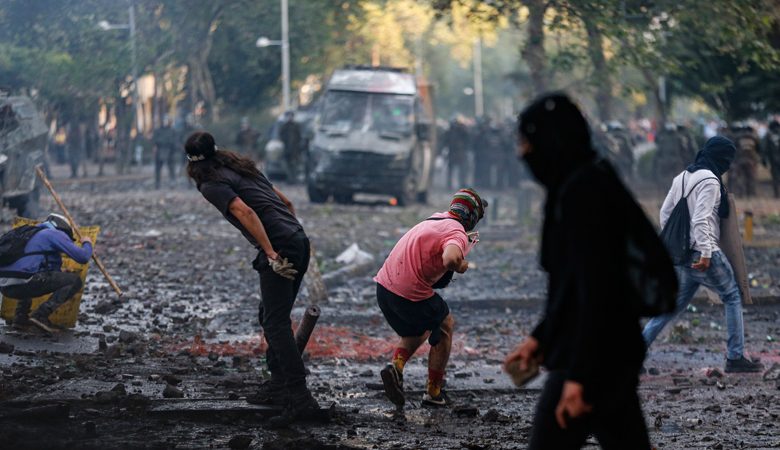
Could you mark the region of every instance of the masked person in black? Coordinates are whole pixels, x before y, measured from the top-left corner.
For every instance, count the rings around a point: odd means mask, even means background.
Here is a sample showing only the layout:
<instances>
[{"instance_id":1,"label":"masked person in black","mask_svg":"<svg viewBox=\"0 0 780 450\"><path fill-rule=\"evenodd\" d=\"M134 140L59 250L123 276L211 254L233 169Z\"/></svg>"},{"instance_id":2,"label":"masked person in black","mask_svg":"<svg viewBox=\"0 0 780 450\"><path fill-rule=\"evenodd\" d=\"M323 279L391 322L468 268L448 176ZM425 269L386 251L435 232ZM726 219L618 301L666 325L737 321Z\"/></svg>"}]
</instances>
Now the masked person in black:
<instances>
[{"instance_id":1,"label":"masked person in black","mask_svg":"<svg viewBox=\"0 0 780 450\"><path fill-rule=\"evenodd\" d=\"M247 400L251 402L284 406L284 412L280 419L291 420L314 412L319 407L306 385L304 364L298 352L291 327L290 314L309 262L310 246L308 239L296 217L293 206L286 196L273 186L248 157L232 152L217 149L213 136L206 132L194 132L186 141L185 148L189 162L187 170L202 195L217 208L230 223L240 230L243 235L259 252L252 266L259 272L262 300L259 317L268 343L266 357L271 380L262 385L258 393Z\"/></svg>"},{"instance_id":2,"label":"masked person in black","mask_svg":"<svg viewBox=\"0 0 780 450\"><path fill-rule=\"evenodd\" d=\"M565 95L553 94L540 97L519 115L519 150L530 171L547 192L541 249L541 266L549 273L548 296L543 318L531 334L506 360L507 365L517 360L522 368L540 362L550 371L536 410L530 444L531 449L563 450L580 448L592 432L604 449L651 449L637 391L639 373L645 354L638 314L626 297L625 238L631 219L647 220L608 162L598 159L592 147L589 126L576 105Z\"/></svg>"}]
</instances>

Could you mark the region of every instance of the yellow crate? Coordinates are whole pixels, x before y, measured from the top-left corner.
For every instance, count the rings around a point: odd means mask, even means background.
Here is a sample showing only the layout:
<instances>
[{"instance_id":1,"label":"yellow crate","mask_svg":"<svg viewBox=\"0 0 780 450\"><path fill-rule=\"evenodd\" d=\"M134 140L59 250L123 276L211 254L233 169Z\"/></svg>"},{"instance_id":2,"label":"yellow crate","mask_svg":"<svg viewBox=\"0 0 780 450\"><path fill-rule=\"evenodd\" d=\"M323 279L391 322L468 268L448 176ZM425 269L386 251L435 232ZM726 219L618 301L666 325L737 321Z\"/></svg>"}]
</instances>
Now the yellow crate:
<instances>
[{"instance_id":1,"label":"yellow crate","mask_svg":"<svg viewBox=\"0 0 780 450\"><path fill-rule=\"evenodd\" d=\"M83 293L83 286L82 289L54 312L50 317L50 321L54 324L62 327L73 328L77 321L80 304ZM85 281L90 263L80 264L63 254L62 256L63 262L62 267L62 271L79 273L81 279L84 286L86 285ZM17 300L3 296L2 303L0 307L0 316L7 321L12 320L14 316ZM101 228L97 226L90 226L88 227L80 227L81 236L91 238L93 245L97 242L97 238ZM14 220L13 227L15 228L24 225L35 225L41 222L30 219L18 217ZM32 300L32 310L34 311L38 306L49 298L51 294L44 295L46 296L37 297Z\"/></svg>"}]
</instances>

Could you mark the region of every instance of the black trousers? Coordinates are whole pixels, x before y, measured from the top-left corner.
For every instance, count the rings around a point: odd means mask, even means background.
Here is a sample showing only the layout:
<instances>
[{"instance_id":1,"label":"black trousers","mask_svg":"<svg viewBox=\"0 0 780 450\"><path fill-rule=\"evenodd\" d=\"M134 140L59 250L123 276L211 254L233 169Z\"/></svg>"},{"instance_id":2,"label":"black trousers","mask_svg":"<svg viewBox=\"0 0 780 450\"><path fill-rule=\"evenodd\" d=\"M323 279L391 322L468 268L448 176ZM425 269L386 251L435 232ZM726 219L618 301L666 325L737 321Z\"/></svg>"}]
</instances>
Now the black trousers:
<instances>
[{"instance_id":1,"label":"black trousers","mask_svg":"<svg viewBox=\"0 0 780 450\"><path fill-rule=\"evenodd\" d=\"M771 175L774 197L776 198L780 198L780 171L777 172L773 170ZM772 165L772 169L774 169L774 162Z\"/></svg>"},{"instance_id":2,"label":"black trousers","mask_svg":"<svg viewBox=\"0 0 780 450\"><path fill-rule=\"evenodd\" d=\"M82 282L79 274L66 272L55 272L41 272L36 274L25 284L9 286L0 289L3 295L18 299L18 303L15 314L16 318L27 318L31 308L32 298L53 293L49 300L40 305L33 316L46 318L62 305L82 288Z\"/></svg>"},{"instance_id":3,"label":"black trousers","mask_svg":"<svg viewBox=\"0 0 780 450\"><path fill-rule=\"evenodd\" d=\"M638 374L630 373L625 376L616 375L613 382L605 381L603 390L596 395L591 413L575 420L569 419L567 429L560 429L555 417L555 410L560 399L566 374L561 371L551 371L549 375L537 405L529 448L533 450L557 450L580 449L590 434L595 435L604 450L651 450L646 427L637 392Z\"/></svg>"},{"instance_id":4,"label":"black trousers","mask_svg":"<svg viewBox=\"0 0 780 450\"><path fill-rule=\"evenodd\" d=\"M175 157L178 155L174 148L158 148L155 157L155 182L156 188L160 189L162 178L162 173L163 165L167 165L168 169L169 180L176 180L176 166Z\"/></svg>"},{"instance_id":5,"label":"black trousers","mask_svg":"<svg viewBox=\"0 0 780 450\"><path fill-rule=\"evenodd\" d=\"M304 232L300 231L275 249L283 258L287 258L298 272L294 280L290 280L275 273L270 266L264 253L260 252L253 265L260 275L260 283L262 302L259 307L259 317L268 345L266 360L274 382L281 384L290 389L305 388L305 368L294 339L290 315L304 276L308 268L310 256L310 243Z\"/></svg>"}]
</instances>

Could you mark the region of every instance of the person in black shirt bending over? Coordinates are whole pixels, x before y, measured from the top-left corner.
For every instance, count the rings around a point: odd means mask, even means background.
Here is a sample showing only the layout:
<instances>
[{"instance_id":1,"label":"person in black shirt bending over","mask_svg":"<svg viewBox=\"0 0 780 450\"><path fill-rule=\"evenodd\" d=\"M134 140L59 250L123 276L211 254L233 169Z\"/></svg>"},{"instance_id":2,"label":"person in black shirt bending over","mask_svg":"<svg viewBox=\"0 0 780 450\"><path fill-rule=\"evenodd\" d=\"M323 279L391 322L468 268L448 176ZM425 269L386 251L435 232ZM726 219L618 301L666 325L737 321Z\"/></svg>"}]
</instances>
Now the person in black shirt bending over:
<instances>
[{"instance_id":1,"label":"person in black shirt bending over","mask_svg":"<svg viewBox=\"0 0 780 450\"><path fill-rule=\"evenodd\" d=\"M547 192L540 257L542 267L549 273L548 296L543 319L524 342L507 359L507 364L518 359L521 368L534 361L545 365L549 374L537 406L530 442L530 449L568 450L580 448L592 432L604 449L650 450L650 444L637 392L639 373L645 354L638 313L626 293L627 270L625 266L629 217L647 220L610 165L598 159L592 147L589 126L577 106L563 94L547 94L527 107L519 116L519 151L531 173Z\"/></svg>"},{"instance_id":2,"label":"person in black shirt bending over","mask_svg":"<svg viewBox=\"0 0 780 450\"><path fill-rule=\"evenodd\" d=\"M251 159L233 152L218 149L212 135L206 132L195 132L186 140L185 149L189 161L187 170L202 195L219 210L226 220L239 229L245 238L259 250L253 266L259 273L262 299L259 316L268 344L266 357L271 379L260 387L259 391L247 401L284 407L283 418L292 420L315 411L319 406L307 387L304 364L296 346L291 326L290 314L309 262L310 246L307 236L295 216L295 211L289 199L270 183Z\"/></svg>"}]
</instances>

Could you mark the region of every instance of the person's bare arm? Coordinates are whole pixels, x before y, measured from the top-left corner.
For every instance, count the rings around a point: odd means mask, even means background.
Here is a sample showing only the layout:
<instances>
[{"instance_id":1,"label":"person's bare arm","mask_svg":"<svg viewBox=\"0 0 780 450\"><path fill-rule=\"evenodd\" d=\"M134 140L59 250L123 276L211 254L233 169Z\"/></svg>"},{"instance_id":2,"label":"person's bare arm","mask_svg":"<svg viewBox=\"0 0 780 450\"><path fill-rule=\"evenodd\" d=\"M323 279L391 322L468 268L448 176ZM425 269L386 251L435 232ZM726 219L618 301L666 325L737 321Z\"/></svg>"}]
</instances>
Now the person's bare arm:
<instances>
[{"instance_id":1,"label":"person's bare arm","mask_svg":"<svg viewBox=\"0 0 780 450\"><path fill-rule=\"evenodd\" d=\"M450 244L445 247L442 257L444 267L459 273L464 273L468 268L468 261L466 261L460 248L454 244Z\"/></svg>"},{"instance_id":2,"label":"person's bare arm","mask_svg":"<svg viewBox=\"0 0 780 450\"><path fill-rule=\"evenodd\" d=\"M296 215L295 209L293 204L275 185L273 188L275 192L277 195L287 207L293 215L293 216L297 216Z\"/></svg>"},{"instance_id":3,"label":"person's bare arm","mask_svg":"<svg viewBox=\"0 0 780 450\"><path fill-rule=\"evenodd\" d=\"M276 260L280 257L274 250L263 225L260 219L255 212L238 197L236 197L231 202L229 206L229 210L232 215L237 218L244 227L255 239L265 253L268 258L272 260Z\"/></svg>"}]
</instances>

